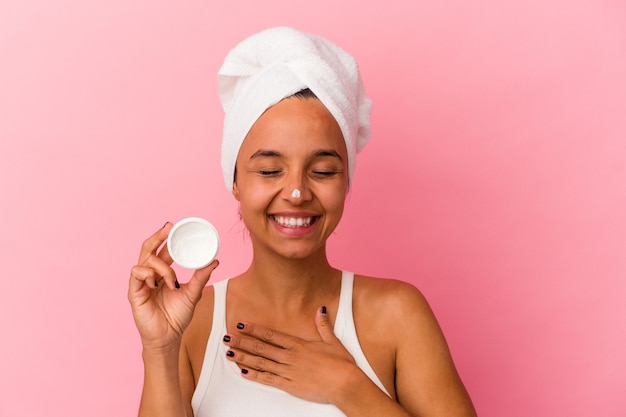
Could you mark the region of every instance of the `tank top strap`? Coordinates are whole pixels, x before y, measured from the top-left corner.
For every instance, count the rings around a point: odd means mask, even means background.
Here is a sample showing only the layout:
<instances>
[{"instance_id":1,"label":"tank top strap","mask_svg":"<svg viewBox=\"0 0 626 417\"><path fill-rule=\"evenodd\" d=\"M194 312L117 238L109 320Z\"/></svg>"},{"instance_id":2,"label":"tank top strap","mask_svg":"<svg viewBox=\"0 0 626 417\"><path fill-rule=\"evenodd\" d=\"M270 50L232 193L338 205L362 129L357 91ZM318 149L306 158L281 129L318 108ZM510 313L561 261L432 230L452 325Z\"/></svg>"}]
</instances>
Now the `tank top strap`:
<instances>
[{"instance_id":1,"label":"tank top strap","mask_svg":"<svg viewBox=\"0 0 626 417\"><path fill-rule=\"evenodd\" d=\"M334 328L334 332L339 339L342 339L343 337L349 329L351 323L353 323L352 304L354 274L348 271L342 271L342 277L340 295L337 314Z\"/></svg>"},{"instance_id":2,"label":"tank top strap","mask_svg":"<svg viewBox=\"0 0 626 417\"><path fill-rule=\"evenodd\" d=\"M217 357L221 343L221 336L226 333L226 295L229 278L213 284L214 292L214 301L212 327L207 343L205 354L201 371L197 386L192 397L192 406L194 410L198 410L208 390L209 385L214 368L212 365L217 361Z\"/></svg>"},{"instance_id":3,"label":"tank top strap","mask_svg":"<svg viewBox=\"0 0 626 417\"><path fill-rule=\"evenodd\" d=\"M337 337L354 358L357 364L370 379L386 394L390 397L389 393L367 359L360 345L357 334L353 314L353 298L354 276L353 272L343 271L342 276L341 290L338 307L337 315L334 328L334 332Z\"/></svg>"},{"instance_id":4,"label":"tank top strap","mask_svg":"<svg viewBox=\"0 0 626 417\"><path fill-rule=\"evenodd\" d=\"M225 279L214 284L214 299L213 318L211 334L214 334L216 329L220 329L225 330L226 318L225 319L226 311L226 299L227 287L229 279Z\"/></svg>"}]
</instances>

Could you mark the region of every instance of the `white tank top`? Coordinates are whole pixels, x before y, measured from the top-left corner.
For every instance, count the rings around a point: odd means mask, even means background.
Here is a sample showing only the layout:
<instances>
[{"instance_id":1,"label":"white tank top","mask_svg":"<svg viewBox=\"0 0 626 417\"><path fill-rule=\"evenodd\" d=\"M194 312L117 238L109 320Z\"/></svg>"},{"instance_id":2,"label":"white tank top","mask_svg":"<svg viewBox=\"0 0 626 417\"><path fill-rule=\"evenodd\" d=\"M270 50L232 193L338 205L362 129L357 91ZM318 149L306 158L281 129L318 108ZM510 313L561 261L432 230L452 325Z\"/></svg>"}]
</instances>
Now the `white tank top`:
<instances>
[{"instance_id":1,"label":"white tank top","mask_svg":"<svg viewBox=\"0 0 626 417\"><path fill-rule=\"evenodd\" d=\"M222 343L222 336L227 333L225 316L226 308L226 295L228 279L214 284L214 307L212 331L209 337L199 381L192 398L192 406L195 417L335 417L346 417L335 405L315 403L300 399L278 389L245 379L240 374L240 367L226 359L227 346ZM334 328L334 332L354 358L360 369L384 392L389 395L385 388L367 360L359 344L354 323L352 311L353 273L343 271L342 282L337 315Z\"/></svg>"}]
</instances>

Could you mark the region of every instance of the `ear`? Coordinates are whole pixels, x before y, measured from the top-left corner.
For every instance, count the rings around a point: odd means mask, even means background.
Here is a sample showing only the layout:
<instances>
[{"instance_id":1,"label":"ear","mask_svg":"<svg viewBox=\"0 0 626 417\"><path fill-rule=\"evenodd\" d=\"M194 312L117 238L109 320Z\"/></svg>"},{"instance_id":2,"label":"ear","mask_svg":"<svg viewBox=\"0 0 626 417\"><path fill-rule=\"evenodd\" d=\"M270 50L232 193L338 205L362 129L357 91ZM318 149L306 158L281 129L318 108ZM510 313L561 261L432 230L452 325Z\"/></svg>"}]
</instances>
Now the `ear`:
<instances>
[{"instance_id":1,"label":"ear","mask_svg":"<svg viewBox=\"0 0 626 417\"><path fill-rule=\"evenodd\" d=\"M237 201L240 201L240 197L238 189L237 182L235 181L233 185L233 187L232 192Z\"/></svg>"}]
</instances>

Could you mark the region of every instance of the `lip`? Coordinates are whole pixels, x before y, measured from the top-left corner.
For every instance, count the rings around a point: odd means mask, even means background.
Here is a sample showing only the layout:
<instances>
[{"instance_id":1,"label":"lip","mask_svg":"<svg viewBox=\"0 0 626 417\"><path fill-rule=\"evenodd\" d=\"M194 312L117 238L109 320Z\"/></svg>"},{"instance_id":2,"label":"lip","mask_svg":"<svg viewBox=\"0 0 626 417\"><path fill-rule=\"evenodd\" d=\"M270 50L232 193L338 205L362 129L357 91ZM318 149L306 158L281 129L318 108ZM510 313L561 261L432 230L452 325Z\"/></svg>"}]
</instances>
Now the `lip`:
<instances>
[{"instance_id":1,"label":"lip","mask_svg":"<svg viewBox=\"0 0 626 417\"><path fill-rule=\"evenodd\" d=\"M309 212L278 212L267 215L271 224L282 234L293 237L303 237L310 234L315 229L319 223L320 215ZM306 225L302 224L300 226L294 225L287 226L280 223L275 219L278 217L285 219L312 219L310 224Z\"/></svg>"},{"instance_id":2,"label":"lip","mask_svg":"<svg viewBox=\"0 0 626 417\"><path fill-rule=\"evenodd\" d=\"M278 212L273 212L268 214L270 216L295 217L294 218L317 217L321 217L318 213L310 211L282 211Z\"/></svg>"}]
</instances>

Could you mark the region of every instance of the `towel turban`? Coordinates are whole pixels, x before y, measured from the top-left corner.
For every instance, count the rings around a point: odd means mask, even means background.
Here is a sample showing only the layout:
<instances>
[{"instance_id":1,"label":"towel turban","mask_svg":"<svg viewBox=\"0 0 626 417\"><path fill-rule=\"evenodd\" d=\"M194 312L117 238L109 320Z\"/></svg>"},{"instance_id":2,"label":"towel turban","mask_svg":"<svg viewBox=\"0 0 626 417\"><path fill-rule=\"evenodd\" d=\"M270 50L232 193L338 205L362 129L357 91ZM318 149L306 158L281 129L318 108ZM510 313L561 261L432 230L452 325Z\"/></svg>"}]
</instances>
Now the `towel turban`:
<instances>
[{"instance_id":1,"label":"towel turban","mask_svg":"<svg viewBox=\"0 0 626 417\"><path fill-rule=\"evenodd\" d=\"M356 62L353 57L336 45L318 36L301 32L287 27L277 27L260 32L244 40L228 53L218 73L218 92L225 113L222 148L222 168L227 189L232 192L236 162L239 150L247 134L257 119L270 107L285 98L307 88L313 92L333 116L340 128L347 147L349 179L353 174L356 162L356 155L369 140L371 101L366 95Z\"/></svg>"}]
</instances>

